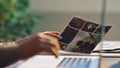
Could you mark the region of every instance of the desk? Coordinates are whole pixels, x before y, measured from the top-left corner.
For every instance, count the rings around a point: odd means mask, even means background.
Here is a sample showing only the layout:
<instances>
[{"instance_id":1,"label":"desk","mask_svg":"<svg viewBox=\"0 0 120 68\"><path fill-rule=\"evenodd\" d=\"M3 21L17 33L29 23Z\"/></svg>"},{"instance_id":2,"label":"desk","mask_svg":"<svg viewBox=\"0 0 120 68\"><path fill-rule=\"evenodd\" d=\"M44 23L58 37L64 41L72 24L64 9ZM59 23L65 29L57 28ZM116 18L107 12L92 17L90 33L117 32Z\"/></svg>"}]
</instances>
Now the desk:
<instances>
[{"instance_id":1,"label":"desk","mask_svg":"<svg viewBox=\"0 0 120 68\"><path fill-rule=\"evenodd\" d=\"M46 68L43 66L47 66L46 65L50 67L51 68L56 68L54 66L58 65L58 63L60 59L56 59L54 56L50 55L37 55L31 58L26 61L20 61L15 64L11 65L5 68L41 68L42 65L44 68ZM120 60L119 55L117 58L113 57L102 56L104 57L101 59L101 66L100 64L101 67L99 68L120 68ZM75 54L77 55L75 56L80 56L80 53L79 55ZM51 66L52 63L53 66ZM26 67L23 66L27 65L26 66Z\"/></svg>"},{"instance_id":2,"label":"desk","mask_svg":"<svg viewBox=\"0 0 120 68\"><path fill-rule=\"evenodd\" d=\"M26 61L19 61L15 64L13 64L5 68L22 68L20 66L24 64L26 64L26 62L29 62L30 63L28 67L31 68L39 68L38 64L39 65L47 65L51 67L51 68L55 68L51 66L51 63L53 64L57 64L58 60L53 56L52 56L49 54L46 55L46 54L42 55L37 55L31 58ZM100 68L120 68L120 54L118 53L103 53L102 56L101 61ZM120 41L117 41L119 42L113 41L112 44L111 41L107 42L106 46L107 45L105 48L108 48L109 47L109 49L114 48L119 48L120 46ZM61 52L61 56L68 55L66 56L70 55L79 56L85 55L87 54L78 53L74 53L61 51L60 54ZM97 53L93 53L90 55L100 55ZM117 45L116 47L114 46ZM45 60L48 59L50 60ZM52 62L50 62L51 60ZM109 42L109 45L108 44ZM45 62L46 61L48 62Z\"/></svg>"},{"instance_id":3,"label":"desk","mask_svg":"<svg viewBox=\"0 0 120 68\"><path fill-rule=\"evenodd\" d=\"M101 63L101 68L120 68L120 58L102 58Z\"/></svg>"}]
</instances>

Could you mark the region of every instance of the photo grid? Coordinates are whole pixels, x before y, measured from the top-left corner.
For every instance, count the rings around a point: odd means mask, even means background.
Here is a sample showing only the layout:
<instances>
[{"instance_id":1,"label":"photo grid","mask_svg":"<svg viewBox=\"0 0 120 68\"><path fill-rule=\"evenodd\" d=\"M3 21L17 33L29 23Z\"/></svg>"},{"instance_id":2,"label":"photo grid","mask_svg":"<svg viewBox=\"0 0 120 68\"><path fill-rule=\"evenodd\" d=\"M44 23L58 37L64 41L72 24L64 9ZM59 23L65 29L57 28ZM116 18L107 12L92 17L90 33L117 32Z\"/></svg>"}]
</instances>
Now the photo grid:
<instances>
[{"instance_id":1,"label":"photo grid","mask_svg":"<svg viewBox=\"0 0 120 68\"><path fill-rule=\"evenodd\" d=\"M60 41L63 45L61 47L62 50L74 52L87 53L91 53L92 51L100 41L101 39L101 33L102 27L106 28L105 29L104 32L105 34L110 30L111 26L107 26L102 26L99 24L94 23L85 19L80 18L76 17L73 17L69 23L67 25L61 34L62 38Z\"/></svg>"}]
</instances>

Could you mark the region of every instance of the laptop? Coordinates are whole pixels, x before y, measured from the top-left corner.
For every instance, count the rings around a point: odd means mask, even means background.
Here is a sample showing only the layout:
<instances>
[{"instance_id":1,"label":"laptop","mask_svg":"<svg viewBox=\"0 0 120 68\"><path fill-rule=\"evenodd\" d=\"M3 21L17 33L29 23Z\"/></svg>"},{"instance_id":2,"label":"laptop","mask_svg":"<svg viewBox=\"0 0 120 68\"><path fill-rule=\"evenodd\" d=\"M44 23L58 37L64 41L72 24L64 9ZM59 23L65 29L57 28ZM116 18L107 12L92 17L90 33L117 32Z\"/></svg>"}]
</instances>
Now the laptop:
<instances>
[{"instance_id":1,"label":"laptop","mask_svg":"<svg viewBox=\"0 0 120 68\"><path fill-rule=\"evenodd\" d=\"M98 68L99 66L99 57L93 56L95 57L91 56L93 57L88 56L90 57L86 56L80 56L82 57L78 56L68 56L70 57L67 56L65 57L63 57L62 61L58 64L56 68Z\"/></svg>"},{"instance_id":2,"label":"laptop","mask_svg":"<svg viewBox=\"0 0 120 68\"><path fill-rule=\"evenodd\" d=\"M59 56L59 58L55 58L54 56L50 55L37 55L24 62L18 64L11 67L11 68L15 67L13 68L99 68L99 63L100 59L99 61L100 57L98 56L86 56L88 55L84 56ZM11 66L7 67L10 68L10 67Z\"/></svg>"}]
</instances>

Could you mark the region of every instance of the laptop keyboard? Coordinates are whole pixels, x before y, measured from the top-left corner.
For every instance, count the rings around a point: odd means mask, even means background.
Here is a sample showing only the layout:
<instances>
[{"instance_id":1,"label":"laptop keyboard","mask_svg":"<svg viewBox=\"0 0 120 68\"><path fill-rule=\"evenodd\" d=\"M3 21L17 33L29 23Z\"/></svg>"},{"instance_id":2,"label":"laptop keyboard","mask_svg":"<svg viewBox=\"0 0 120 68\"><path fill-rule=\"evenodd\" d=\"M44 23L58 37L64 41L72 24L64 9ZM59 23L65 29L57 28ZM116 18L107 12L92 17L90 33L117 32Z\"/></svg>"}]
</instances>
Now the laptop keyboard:
<instances>
[{"instance_id":1,"label":"laptop keyboard","mask_svg":"<svg viewBox=\"0 0 120 68\"><path fill-rule=\"evenodd\" d=\"M89 65L91 61L91 58L73 58L69 57L68 59L67 57L63 59L57 67L58 68L89 68Z\"/></svg>"}]
</instances>

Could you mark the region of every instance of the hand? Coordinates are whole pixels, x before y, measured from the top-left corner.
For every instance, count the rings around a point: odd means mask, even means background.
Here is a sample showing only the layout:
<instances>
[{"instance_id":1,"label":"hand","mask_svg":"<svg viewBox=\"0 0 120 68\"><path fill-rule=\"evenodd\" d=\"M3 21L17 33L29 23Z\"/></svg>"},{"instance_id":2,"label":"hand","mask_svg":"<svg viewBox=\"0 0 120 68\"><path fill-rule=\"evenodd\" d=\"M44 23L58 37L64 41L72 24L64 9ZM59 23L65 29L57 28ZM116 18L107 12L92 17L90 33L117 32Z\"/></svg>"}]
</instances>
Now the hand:
<instances>
[{"instance_id":1,"label":"hand","mask_svg":"<svg viewBox=\"0 0 120 68\"><path fill-rule=\"evenodd\" d=\"M51 52L51 53L57 57L58 57L59 53L58 51L60 50L60 45L58 40L62 38L59 36L59 32L52 32L46 31L48 32L45 32L38 34L38 37L41 37L40 42L41 40L39 47L40 45L40 49L43 51Z\"/></svg>"},{"instance_id":2,"label":"hand","mask_svg":"<svg viewBox=\"0 0 120 68\"><path fill-rule=\"evenodd\" d=\"M53 32L47 31L49 32L38 33L28 38L25 38L18 41L16 41L16 45L17 43L21 51L21 53L23 58L28 58L40 52L49 52L56 56L57 57L58 57L60 48L60 45L58 40L62 38L59 36L59 32Z\"/></svg>"}]
</instances>

